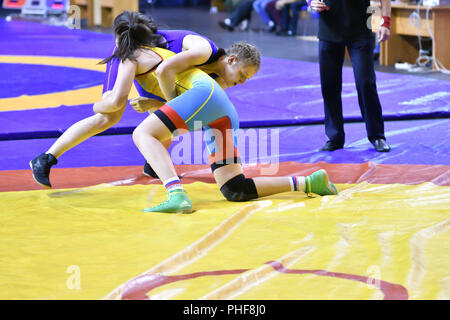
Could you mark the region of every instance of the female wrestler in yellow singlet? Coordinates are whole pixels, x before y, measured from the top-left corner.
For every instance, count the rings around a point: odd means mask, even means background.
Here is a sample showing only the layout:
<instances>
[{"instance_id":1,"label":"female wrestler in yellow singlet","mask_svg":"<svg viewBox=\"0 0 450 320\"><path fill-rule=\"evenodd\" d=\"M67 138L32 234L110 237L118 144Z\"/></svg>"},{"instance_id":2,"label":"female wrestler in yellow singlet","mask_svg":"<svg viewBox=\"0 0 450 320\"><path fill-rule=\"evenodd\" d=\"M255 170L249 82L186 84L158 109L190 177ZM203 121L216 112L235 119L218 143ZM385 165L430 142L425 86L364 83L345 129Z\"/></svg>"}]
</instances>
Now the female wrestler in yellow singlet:
<instances>
[{"instance_id":1,"label":"female wrestler in yellow singlet","mask_svg":"<svg viewBox=\"0 0 450 320\"><path fill-rule=\"evenodd\" d=\"M236 110L219 84L203 71L194 67L175 75L176 91L177 97L167 102L160 108L146 118L133 132L133 140L147 161L155 171L167 189L168 199L159 205L145 209L146 211L191 213L194 208L177 175L169 154L163 142L171 140L173 134L181 134L187 131L204 128L206 133L209 156L215 180L226 199L232 201L245 201L282 192L297 191L322 195L337 195L336 187L329 181L325 170L320 170L306 177L259 177L251 179L244 176L237 149L237 139L236 134L239 127L239 120ZM123 13L116 18L114 24L119 47L118 56L121 62L114 90L127 97L135 78L142 87L156 95L163 95L157 76L159 68L174 58L174 53L158 48L138 45L130 32L133 28L133 13ZM224 73L224 80L231 84L239 80L242 61L237 59L228 66L229 70ZM255 73L259 70L259 51L255 47L247 45L248 59L255 61L252 67ZM96 113L114 112L104 99L93 106Z\"/></svg>"}]
</instances>

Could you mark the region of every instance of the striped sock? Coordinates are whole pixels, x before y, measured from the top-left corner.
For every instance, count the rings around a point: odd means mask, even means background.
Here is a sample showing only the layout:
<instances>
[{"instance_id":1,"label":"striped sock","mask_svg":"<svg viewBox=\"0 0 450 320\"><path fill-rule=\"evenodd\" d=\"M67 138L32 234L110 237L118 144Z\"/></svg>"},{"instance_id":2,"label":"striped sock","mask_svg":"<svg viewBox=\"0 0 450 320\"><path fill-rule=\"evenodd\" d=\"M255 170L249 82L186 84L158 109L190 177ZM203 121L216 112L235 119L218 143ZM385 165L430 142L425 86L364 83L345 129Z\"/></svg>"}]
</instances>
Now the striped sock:
<instances>
[{"instance_id":1,"label":"striped sock","mask_svg":"<svg viewBox=\"0 0 450 320\"><path fill-rule=\"evenodd\" d=\"M173 177L163 182L164 185L168 193L169 192L177 190L184 190L182 185L181 182L178 177Z\"/></svg>"},{"instance_id":2,"label":"striped sock","mask_svg":"<svg viewBox=\"0 0 450 320\"><path fill-rule=\"evenodd\" d=\"M289 179L291 187L291 191L298 191L305 192L305 177L299 176L300 177L292 176L288 178Z\"/></svg>"}]
</instances>

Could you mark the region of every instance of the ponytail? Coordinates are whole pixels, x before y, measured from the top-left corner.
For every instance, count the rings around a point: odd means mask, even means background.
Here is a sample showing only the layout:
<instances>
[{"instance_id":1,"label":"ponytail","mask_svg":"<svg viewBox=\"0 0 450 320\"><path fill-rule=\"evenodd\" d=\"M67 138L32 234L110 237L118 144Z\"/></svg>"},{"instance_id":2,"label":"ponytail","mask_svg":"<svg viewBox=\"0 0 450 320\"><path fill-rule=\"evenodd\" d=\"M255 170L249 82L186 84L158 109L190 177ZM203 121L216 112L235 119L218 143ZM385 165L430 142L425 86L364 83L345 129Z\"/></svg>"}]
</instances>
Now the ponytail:
<instances>
[{"instance_id":1,"label":"ponytail","mask_svg":"<svg viewBox=\"0 0 450 320\"><path fill-rule=\"evenodd\" d=\"M122 63L127 59L136 61L134 54L136 50L144 46L154 47L166 45L161 41L162 36L157 34L157 27L155 23L152 19L141 13L137 12L124 11L116 17L113 24L114 28L114 33L117 40L117 49L114 54L107 58L102 60L99 64L104 64L117 57Z\"/></svg>"}]
</instances>

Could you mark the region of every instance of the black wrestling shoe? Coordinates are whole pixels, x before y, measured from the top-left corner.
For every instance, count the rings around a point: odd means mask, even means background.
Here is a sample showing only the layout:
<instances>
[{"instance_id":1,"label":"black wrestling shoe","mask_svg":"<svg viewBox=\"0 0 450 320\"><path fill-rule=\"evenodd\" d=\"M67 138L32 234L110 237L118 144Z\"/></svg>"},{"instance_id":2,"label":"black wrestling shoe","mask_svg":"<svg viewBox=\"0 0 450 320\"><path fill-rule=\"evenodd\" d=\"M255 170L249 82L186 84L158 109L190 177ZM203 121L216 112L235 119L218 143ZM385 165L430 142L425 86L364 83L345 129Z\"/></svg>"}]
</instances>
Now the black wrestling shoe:
<instances>
[{"instance_id":1,"label":"black wrestling shoe","mask_svg":"<svg viewBox=\"0 0 450 320\"><path fill-rule=\"evenodd\" d=\"M155 171L152 168L148 163L147 161L144 166L143 173L145 175L152 178L159 178Z\"/></svg>"},{"instance_id":2,"label":"black wrestling shoe","mask_svg":"<svg viewBox=\"0 0 450 320\"><path fill-rule=\"evenodd\" d=\"M29 162L30 167L32 170L34 180L44 187L51 188L51 183L50 185L49 177L51 166L57 164L57 160L52 154L44 153Z\"/></svg>"},{"instance_id":3,"label":"black wrestling shoe","mask_svg":"<svg viewBox=\"0 0 450 320\"><path fill-rule=\"evenodd\" d=\"M143 173L145 175L148 177L152 178L156 178L159 179L158 175L156 173L148 163L147 161L144 166ZM178 177L181 181L182 177L181 174L180 176L179 174Z\"/></svg>"},{"instance_id":4,"label":"black wrestling shoe","mask_svg":"<svg viewBox=\"0 0 450 320\"><path fill-rule=\"evenodd\" d=\"M374 146L377 152L389 152L391 148L390 147L386 142L385 140L380 138L381 139L376 139L372 142L371 142Z\"/></svg>"},{"instance_id":5,"label":"black wrestling shoe","mask_svg":"<svg viewBox=\"0 0 450 320\"><path fill-rule=\"evenodd\" d=\"M338 149L342 149L343 147L343 145L337 144L335 142L331 141L327 141L326 144L318 151L334 151Z\"/></svg>"}]
</instances>

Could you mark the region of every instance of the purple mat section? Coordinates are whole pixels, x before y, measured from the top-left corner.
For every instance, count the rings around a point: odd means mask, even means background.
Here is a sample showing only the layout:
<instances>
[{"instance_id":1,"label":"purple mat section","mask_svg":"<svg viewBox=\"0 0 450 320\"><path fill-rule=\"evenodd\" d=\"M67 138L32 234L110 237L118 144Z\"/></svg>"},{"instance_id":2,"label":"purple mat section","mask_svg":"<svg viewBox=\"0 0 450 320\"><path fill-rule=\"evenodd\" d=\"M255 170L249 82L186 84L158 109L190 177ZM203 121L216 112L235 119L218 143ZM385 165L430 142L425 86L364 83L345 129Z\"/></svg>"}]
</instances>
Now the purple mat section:
<instances>
[{"instance_id":1,"label":"purple mat section","mask_svg":"<svg viewBox=\"0 0 450 320\"><path fill-rule=\"evenodd\" d=\"M319 66L315 63L269 58L263 58L261 71L243 86L239 86L226 90L238 110L242 128L251 127L322 123L324 116L319 77ZM45 25L21 21L6 22L0 18L0 55L41 55L87 57L103 58L108 56L113 42L112 35ZM388 120L405 119L446 118L450 117L450 82L409 75L381 73L377 72L378 91L382 105L384 117ZM80 107L43 109L14 112L7 111L0 113L0 140L11 139L26 139L36 137L55 137L80 118L81 111L85 106ZM352 69L345 67L343 71L343 91L344 116L347 122L362 120L358 104ZM132 128L142 120L141 115L131 110L126 113L127 120L119 122L116 128L121 133L131 132ZM36 87L35 78L23 78L23 86ZM93 78L86 73L86 79L80 80L80 85L93 82ZM9 94L6 87L0 87L0 95L5 98ZM39 85L48 87L49 83L42 79ZM66 90L65 84L61 84L57 91ZM63 112L64 120L62 121L59 112ZM48 121L34 121L44 118Z\"/></svg>"},{"instance_id":2,"label":"purple mat section","mask_svg":"<svg viewBox=\"0 0 450 320\"><path fill-rule=\"evenodd\" d=\"M35 95L86 88L102 84L105 75L101 72L66 67L52 66L45 66L25 64L14 64L0 63L0 74L9 76L0 78L0 94L0 98L5 98L18 97L22 95Z\"/></svg>"},{"instance_id":3,"label":"purple mat section","mask_svg":"<svg viewBox=\"0 0 450 320\"><path fill-rule=\"evenodd\" d=\"M41 138L54 138L59 136L72 125L76 122L90 116L94 115L91 104L87 105L73 106L63 106L56 108L52 108L36 110L16 111L6 112L0 113L0 140L34 139ZM102 134L131 134L135 127L147 117L149 113L137 113L129 104L120 122ZM28 119L26 123L23 122Z\"/></svg>"},{"instance_id":4,"label":"purple mat section","mask_svg":"<svg viewBox=\"0 0 450 320\"><path fill-rule=\"evenodd\" d=\"M0 19L0 54L3 55L42 55L53 56L76 57L82 57L103 58L109 56L111 46L114 40L113 35L109 34L103 34L85 30L71 29L65 27L53 26L25 21L14 21L8 22L4 19Z\"/></svg>"},{"instance_id":5,"label":"purple mat section","mask_svg":"<svg viewBox=\"0 0 450 320\"><path fill-rule=\"evenodd\" d=\"M313 70L319 69L317 64L304 62L265 58L260 73L243 86L238 86L227 90L229 96L238 111L242 128L299 124L323 123L323 108L319 80L318 76ZM384 107L384 116L386 120L437 118L446 118L450 117L449 107L450 103L450 82L406 75L379 73L378 78L380 98ZM41 137L56 137L73 123L92 114L91 105L20 111L8 111L0 113L0 140L15 139L23 139ZM361 118L354 85L344 82L344 90L343 94L345 118L347 122L361 121ZM131 133L133 128L145 117L128 107L122 120L115 127L116 132L125 133ZM296 65L300 69L309 71L305 72L308 76L286 71L289 65ZM352 70L345 67L344 72L347 78L352 76ZM4 95L6 88L0 86L0 95ZM83 82L92 81L94 77L87 77ZM24 122L24 113L29 121ZM280 78L279 74L290 74ZM49 86L43 81L42 87ZM46 121L37 121L37 119L46 119ZM290 87L288 83L296 84Z\"/></svg>"},{"instance_id":6,"label":"purple mat section","mask_svg":"<svg viewBox=\"0 0 450 320\"><path fill-rule=\"evenodd\" d=\"M227 90L229 96L239 111L240 118L247 127L270 125L303 124L308 123L322 123L324 116L320 82L319 65L314 63L271 58L264 58L259 72L243 86L237 86ZM450 81L445 81L409 75L376 72L379 97L383 108L383 115L386 120L434 118L441 117L450 117ZM353 69L348 67L344 67L342 97L344 117L346 121L362 121L354 80Z\"/></svg>"},{"instance_id":7,"label":"purple mat section","mask_svg":"<svg viewBox=\"0 0 450 320\"><path fill-rule=\"evenodd\" d=\"M450 119L424 120L393 122L386 123L386 133L387 139L392 148L390 153L380 153L376 152L366 138L365 125L358 123L352 123L345 126L347 134L345 149L329 152L317 152L326 140L323 125L296 126L277 128L248 129L240 132L238 148L244 163L295 161L303 163L312 163L323 161L330 163L362 163L370 161L375 163L394 164L450 165L450 140ZM59 160L57 167L122 166L129 165L143 165L144 160L135 146L130 135L117 135L113 136L99 136L91 138L64 154ZM0 170L28 169L28 161L49 148L56 139L38 139L36 140L0 141ZM204 146L200 133L196 137L194 132L182 138L171 147L170 152L175 164L196 164L207 163L207 158L202 153Z\"/></svg>"}]
</instances>

